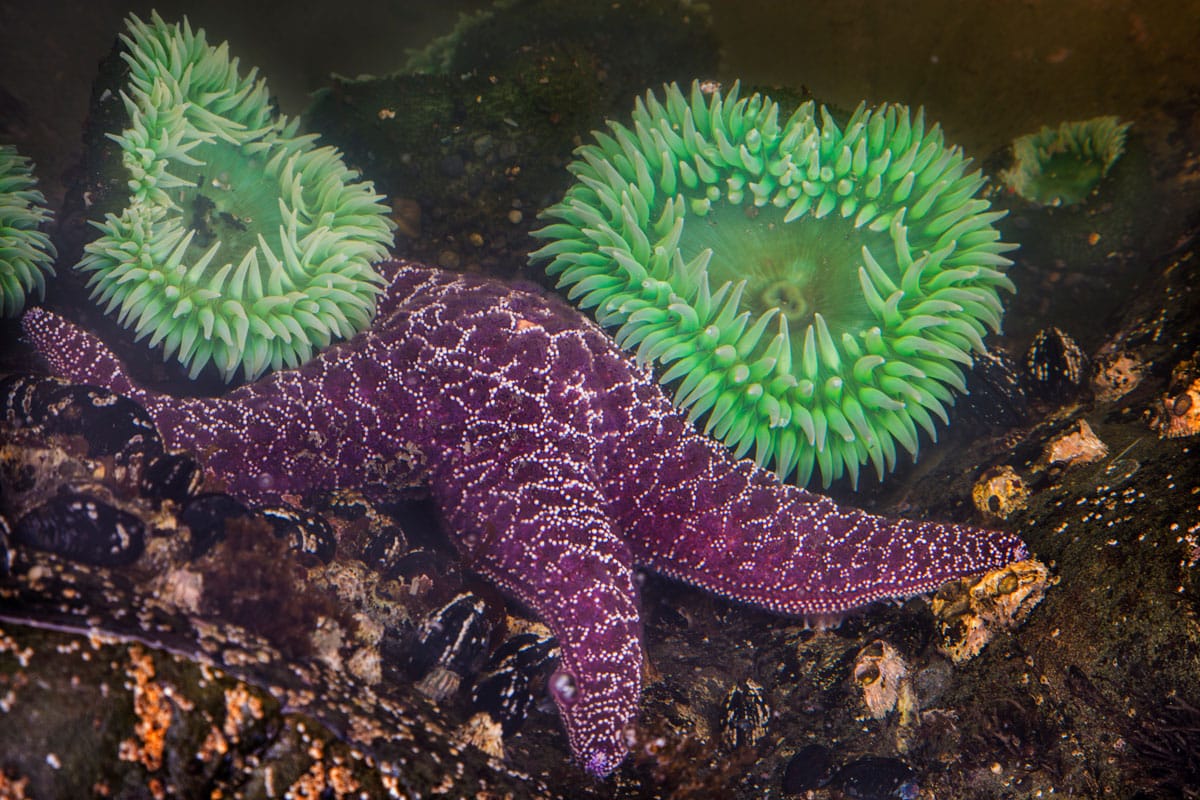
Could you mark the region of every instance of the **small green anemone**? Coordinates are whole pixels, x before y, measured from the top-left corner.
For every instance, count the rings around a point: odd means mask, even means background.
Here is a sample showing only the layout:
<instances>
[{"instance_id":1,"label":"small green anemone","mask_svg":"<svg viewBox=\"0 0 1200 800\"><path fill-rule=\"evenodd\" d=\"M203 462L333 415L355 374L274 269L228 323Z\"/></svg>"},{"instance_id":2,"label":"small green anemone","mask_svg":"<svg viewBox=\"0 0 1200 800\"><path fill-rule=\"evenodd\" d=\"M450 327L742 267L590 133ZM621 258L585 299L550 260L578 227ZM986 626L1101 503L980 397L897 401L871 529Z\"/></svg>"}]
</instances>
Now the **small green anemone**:
<instances>
[{"instance_id":1,"label":"small green anemone","mask_svg":"<svg viewBox=\"0 0 1200 800\"><path fill-rule=\"evenodd\" d=\"M56 251L48 236L38 228L51 218L44 196L36 187L31 163L10 145L0 145L0 316L12 317L20 313L29 295L35 294L39 300L45 295L45 276L52 273Z\"/></svg>"},{"instance_id":2,"label":"small green anemone","mask_svg":"<svg viewBox=\"0 0 1200 800\"><path fill-rule=\"evenodd\" d=\"M1121 123L1117 116L1103 116L1083 121L1063 122L1057 128L1043 127L1037 133L1021 136L1013 141L1013 167L1001 172L1001 178L1008 187L1025 200L1042 205L1073 205L1086 199L1105 176L1124 151L1126 136L1131 123Z\"/></svg>"},{"instance_id":3,"label":"small green anemone","mask_svg":"<svg viewBox=\"0 0 1200 800\"><path fill-rule=\"evenodd\" d=\"M210 360L228 382L240 367L248 381L270 368L297 366L337 337L347 338L369 325L383 281L371 265L385 257L394 226L372 184L360 182L333 147L316 147L314 135L296 135L298 122L272 112L265 83L253 69L243 79L225 44L208 46L203 29L193 32L187 21L168 25L155 13L148 24L131 15L122 55L129 66L129 83L122 95L130 126L112 139L120 146L130 194L127 207L118 215L107 215L78 268L93 273L88 284L109 312L119 307L119 321L164 350L164 359L176 354L194 378Z\"/></svg>"},{"instance_id":4,"label":"small green anemone","mask_svg":"<svg viewBox=\"0 0 1200 800\"><path fill-rule=\"evenodd\" d=\"M753 449L756 460L804 486L817 468L825 485L846 474L856 485L860 467L870 461L880 478L896 464L896 441L915 458L920 429L936 439L935 417L945 422L955 391L965 392L964 371L1002 320L999 289L1014 290L1004 271L1011 262L993 224L1001 215L976 195L985 182L958 148L946 148L939 126L926 127L923 114L899 105L861 106L840 126L828 110L808 102L782 122L777 104L761 94L739 100L737 84L727 95L694 83L689 97L673 84L636 102L632 128L615 122L579 150L569 169L575 177L563 200L541 214L550 223L533 234L548 243L532 254L582 308L594 308L597 319L643 362L658 363L662 383L675 385L674 401L741 456Z\"/></svg>"}]
</instances>

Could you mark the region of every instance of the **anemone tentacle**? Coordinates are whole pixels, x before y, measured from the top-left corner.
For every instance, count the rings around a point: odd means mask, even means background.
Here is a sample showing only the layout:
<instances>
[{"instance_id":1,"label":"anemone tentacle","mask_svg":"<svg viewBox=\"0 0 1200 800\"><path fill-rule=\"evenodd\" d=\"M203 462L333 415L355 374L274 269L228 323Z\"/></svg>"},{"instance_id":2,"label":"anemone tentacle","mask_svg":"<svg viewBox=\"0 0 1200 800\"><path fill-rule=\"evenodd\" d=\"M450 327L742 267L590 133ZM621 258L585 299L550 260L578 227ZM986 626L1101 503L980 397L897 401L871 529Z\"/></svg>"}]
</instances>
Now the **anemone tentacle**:
<instances>
[{"instance_id":1,"label":"anemone tentacle","mask_svg":"<svg viewBox=\"0 0 1200 800\"><path fill-rule=\"evenodd\" d=\"M239 369L251 380L269 369L298 366L335 338L347 338L369 325L383 282L371 265L386 257L393 225L372 185L346 166L335 148L315 146L315 135L297 135L298 121L274 113L265 83L254 68L243 78L225 43L210 47L203 30L193 31L187 21L168 25L154 12L149 23L131 15L122 55L129 67L129 84L121 96L129 117L129 128L109 137L120 147L130 186L127 208L95 224L102 235L88 245L79 269L92 273L88 285L107 312L117 311L119 321L189 367L193 378L211 360L228 382Z\"/></svg>"},{"instance_id":2,"label":"anemone tentacle","mask_svg":"<svg viewBox=\"0 0 1200 800\"><path fill-rule=\"evenodd\" d=\"M44 195L37 188L30 161L10 145L0 145L0 316L10 317L18 315L31 295L39 299L44 296L46 275L53 274L53 262L58 254L48 235L38 228L52 218L52 213L47 209Z\"/></svg>"},{"instance_id":3,"label":"anemone tentacle","mask_svg":"<svg viewBox=\"0 0 1200 800\"><path fill-rule=\"evenodd\" d=\"M662 383L674 385L674 402L741 456L753 450L756 460L804 486L818 470L825 486L844 475L856 484L860 466L871 463L880 479L897 464L897 444L916 457L921 430L936 440L936 418L944 423L955 392L966 392L964 375L989 332L999 332L1003 310L999 290L1015 291L1005 273L1013 245L1003 242L993 224L1003 215L977 196L986 180L957 147L947 147L940 127L902 105L860 106L840 125L826 108L807 101L781 122L779 105L760 93L741 99L737 83L726 94L694 83L688 96L675 84L636 100L631 126L611 120L568 168L576 178L562 200L541 213L547 224L533 234L546 243L531 255L580 307L593 312L640 361L657 363Z\"/></svg>"}]
</instances>

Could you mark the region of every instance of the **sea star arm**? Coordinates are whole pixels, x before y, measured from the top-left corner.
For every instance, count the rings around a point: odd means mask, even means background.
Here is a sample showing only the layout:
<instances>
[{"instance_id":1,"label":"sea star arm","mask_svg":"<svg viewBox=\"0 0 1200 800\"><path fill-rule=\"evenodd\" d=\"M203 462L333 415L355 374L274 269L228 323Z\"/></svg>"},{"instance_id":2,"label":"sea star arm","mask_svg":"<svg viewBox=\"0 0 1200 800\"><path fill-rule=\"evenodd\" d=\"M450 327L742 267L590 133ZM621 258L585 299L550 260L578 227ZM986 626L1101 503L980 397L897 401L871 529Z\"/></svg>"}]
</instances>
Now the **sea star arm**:
<instances>
[{"instance_id":1,"label":"sea star arm","mask_svg":"<svg viewBox=\"0 0 1200 800\"><path fill-rule=\"evenodd\" d=\"M677 416L667 414L641 426L623 441L617 460L622 465L608 494L618 499L618 518L638 564L734 599L784 613L821 616L856 608L878 599L903 597L934 589L949 580L1028 558L1024 545L1015 534L954 524L884 518L851 508L839 507L827 498L778 481L774 475L746 459L735 459L725 448L693 432Z\"/></svg>"},{"instance_id":2,"label":"sea star arm","mask_svg":"<svg viewBox=\"0 0 1200 800\"><path fill-rule=\"evenodd\" d=\"M551 444L517 456L499 449L474 450L476 457L460 456L435 469L432 485L458 548L477 571L525 603L551 629L561 648L561 666L548 683L575 754L590 773L600 776L613 772L628 750L626 731L634 725L641 688L642 649L640 623L631 554L605 510L606 503L588 469Z\"/></svg>"},{"instance_id":3,"label":"sea star arm","mask_svg":"<svg viewBox=\"0 0 1200 800\"><path fill-rule=\"evenodd\" d=\"M410 480L417 467L401 458L407 440L380 419L379 404L348 397L351 393L386 391L392 404L399 404L404 385L375 375L386 370L385 347L369 335L362 338L361 349L333 347L325 356L297 370L280 371L217 398L183 398L147 389L135 382L109 348L93 334L42 308L28 309L22 321L25 336L49 363L53 374L76 383L100 386L136 400L151 414L168 448L188 450L203 458L205 468L231 494L251 503L268 504L285 502L286 496L314 489L370 486L374 480L400 485ZM379 432L368 443L363 432Z\"/></svg>"},{"instance_id":4,"label":"sea star arm","mask_svg":"<svg viewBox=\"0 0 1200 800\"><path fill-rule=\"evenodd\" d=\"M58 315L39 307L32 307L22 316L22 326L25 337L49 365L52 374L74 383L100 386L133 399L144 405L147 393L132 380L116 357L98 337L79 328Z\"/></svg>"}]
</instances>

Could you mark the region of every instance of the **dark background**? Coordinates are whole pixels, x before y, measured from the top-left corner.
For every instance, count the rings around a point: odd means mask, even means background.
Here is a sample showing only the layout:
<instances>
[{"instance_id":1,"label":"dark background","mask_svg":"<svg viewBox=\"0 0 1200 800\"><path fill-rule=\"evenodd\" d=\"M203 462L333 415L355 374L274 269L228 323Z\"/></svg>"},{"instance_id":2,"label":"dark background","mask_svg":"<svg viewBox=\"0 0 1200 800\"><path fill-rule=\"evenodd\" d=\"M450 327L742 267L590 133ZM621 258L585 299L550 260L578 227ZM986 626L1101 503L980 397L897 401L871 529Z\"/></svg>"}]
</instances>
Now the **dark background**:
<instances>
[{"instance_id":1,"label":"dark background","mask_svg":"<svg viewBox=\"0 0 1200 800\"><path fill-rule=\"evenodd\" d=\"M719 0L709 5L723 49L723 79L808 86L818 97L845 106L888 100L923 106L970 155L982 158L1014 137L1048 123L1112 113L1131 119L1162 148L1173 142L1194 152L1200 139L1200 46L1200 0L1172 2L1100 2L1096 0L924 0L918 3L886 3L875 0ZM35 160L43 186L53 205L61 196L60 176L78 155L81 126L96 65L110 49L128 11L145 16L155 7L169 22L185 14L215 42L228 39L245 66L258 65L287 113L300 113L309 92L324 85L330 71L348 75L391 72L401 64L406 51L450 30L458 14L490 5L479 0L411 0L251 2L244 0L160 0L156 3L121 0L0 0L0 138Z\"/></svg>"}]
</instances>

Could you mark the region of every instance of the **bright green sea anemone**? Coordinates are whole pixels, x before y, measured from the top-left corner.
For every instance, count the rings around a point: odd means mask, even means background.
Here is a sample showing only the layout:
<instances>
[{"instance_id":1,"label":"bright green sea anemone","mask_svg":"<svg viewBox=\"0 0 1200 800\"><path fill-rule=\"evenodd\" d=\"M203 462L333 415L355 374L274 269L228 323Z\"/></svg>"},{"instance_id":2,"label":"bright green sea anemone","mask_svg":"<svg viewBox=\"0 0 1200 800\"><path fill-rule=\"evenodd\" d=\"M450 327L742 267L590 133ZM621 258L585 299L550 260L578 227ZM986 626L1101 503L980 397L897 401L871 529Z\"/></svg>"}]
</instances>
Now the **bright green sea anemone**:
<instances>
[{"instance_id":1,"label":"bright green sea anemone","mask_svg":"<svg viewBox=\"0 0 1200 800\"><path fill-rule=\"evenodd\" d=\"M1001 173L1001 178L1010 189L1029 202L1055 206L1076 204L1088 197L1124 151L1126 136L1131 123L1123 123L1115 116L1103 116L1083 121L1063 122L1057 128L1043 127L1036 133L1019 137L1013 141L1013 167Z\"/></svg>"},{"instance_id":2,"label":"bright green sea anemone","mask_svg":"<svg viewBox=\"0 0 1200 800\"><path fill-rule=\"evenodd\" d=\"M123 56L129 67L129 84L122 94L130 126L112 139L120 146L130 193L127 208L97 225L102 235L87 246L80 269L93 273L88 284L109 312L119 307L119 320L184 364L193 377L211 360L227 381L240 369L249 380L269 369L299 365L336 337L350 337L370 324L382 281L371 265L386 256L393 226L371 184L360 182L333 147L315 147L315 135L296 135L297 122L273 113L264 81L252 70L243 78L226 45L208 46L203 30L192 31L188 23L168 25L155 13L148 24L131 15Z\"/></svg>"},{"instance_id":3,"label":"bright green sea anemone","mask_svg":"<svg viewBox=\"0 0 1200 800\"><path fill-rule=\"evenodd\" d=\"M936 439L935 416L945 422L956 391L965 393L964 371L985 348L983 338L1001 324L1000 288L1011 291L1004 244L992 224L1002 215L976 196L985 181L958 149L945 146L940 128L903 106L860 107L840 126L829 111L808 102L782 122L777 104L758 94L739 100L737 84L728 94L694 83L689 98L674 84L635 103L632 128L615 122L579 150L570 168L576 179L562 201L542 213L549 224L534 234L548 243L532 254L582 308L590 308L642 362L658 363L662 383L674 385L675 402L741 456L753 449L756 460L803 485L817 468L826 484L846 474L856 484L860 466L870 462L880 478L896 464L897 442L915 458L921 429Z\"/></svg>"},{"instance_id":4,"label":"bright green sea anemone","mask_svg":"<svg viewBox=\"0 0 1200 800\"><path fill-rule=\"evenodd\" d=\"M11 146L0 144L0 316L15 316L20 313L29 295L36 294L38 299L44 296L46 275L52 274L56 251L48 236L38 228L52 217L44 197L37 187L30 162Z\"/></svg>"}]
</instances>

